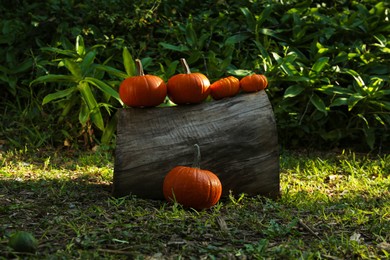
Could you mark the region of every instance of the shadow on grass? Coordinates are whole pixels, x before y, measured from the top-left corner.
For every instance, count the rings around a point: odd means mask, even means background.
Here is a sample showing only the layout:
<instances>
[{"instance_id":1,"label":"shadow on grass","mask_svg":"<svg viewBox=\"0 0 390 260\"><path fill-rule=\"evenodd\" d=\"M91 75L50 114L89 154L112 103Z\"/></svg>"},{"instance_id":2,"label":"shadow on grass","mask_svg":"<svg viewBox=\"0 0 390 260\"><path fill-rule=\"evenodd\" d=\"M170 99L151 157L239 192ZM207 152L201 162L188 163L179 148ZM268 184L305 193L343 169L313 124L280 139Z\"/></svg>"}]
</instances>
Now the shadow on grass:
<instances>
[{"instance_id":1,"label":"shadow on grass","mask_svg":"<svg viewBox=\"0 0 390 260\"><path fill-rule=\"evenodd\" d=\"M4 242L9 234L18 230L24 230L32 232L39 236L43 235L46 229L50 226L55 226L58 222L77 217L77 215L82 216L84 210L95 205L102 205L111 195L111 184L94 182L85 177L76 177L64 180L54 179L42 179L32 180L12 179L0 180L0 236L2 243L0 243L0 252L7 252L4 247Z\"/></svg>"},{"instance_id":2,"label":"shadow on grass","mask_svg":"<svg viewBox=\"0 0 390 260\"><path fill-rule=\"evenodd\" d=\"M5 197L5 201L12 202L14 198L18 204L31 203L36 204L38 207L41 202L43 206L51 202L75 202L73 203L82 202L93 202L98 199L106 199L111 194L111 183L103 183L92 182L85 177L78 177L64 180L54 179L21 180L18 179L14 180L0 180L0 188L1 194Z\"/></svg>"}]
</instances>

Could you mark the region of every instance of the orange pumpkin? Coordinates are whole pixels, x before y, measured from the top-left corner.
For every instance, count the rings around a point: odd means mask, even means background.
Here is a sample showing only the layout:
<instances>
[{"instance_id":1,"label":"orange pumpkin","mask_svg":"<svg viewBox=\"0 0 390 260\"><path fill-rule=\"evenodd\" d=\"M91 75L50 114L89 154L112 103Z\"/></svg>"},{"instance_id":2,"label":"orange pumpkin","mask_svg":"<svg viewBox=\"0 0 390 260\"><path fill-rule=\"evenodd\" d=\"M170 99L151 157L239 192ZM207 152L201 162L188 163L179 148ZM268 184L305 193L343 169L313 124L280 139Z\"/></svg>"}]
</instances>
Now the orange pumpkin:
<instances>
[{"instance_id":1,"label":"orange pumpkin","mask_svg":"<svg viewBox=\"0 0 390 260\"><path fill-rule=\"evenodd\" d=\"M200 153L200 149L198 145L196 145L196 154L194 163L192 167L182 166L176 166L165 176L163 184L163 192L164 196L167 201L175 201L181 205L199 210L209 208L216 204L220 199L222 192L222 185L218 177L210 171L201 169L199 167Z\"/></svg>"},{"instance_id":2,"label":"orange pumpkin","mask_svg":"<svg viewBox=\"0 0 390 260\"><path fill-rule=\"evenodd\" d=\"M259 74L254 74L246 76L240 80L240 85L241 89L245 92L256 92L262 90L263 90L267 87L268 83L268 81L265 75Z\"/></svg>"},{"instance_id":3,"label":"orange pumpkin","mask_svg":"<svg viewBox=\"0 0 390 260\"><path fill-rule=\"evenodd\" d=\"M170 100L174 103L178 105L189 104L193 104L200 103L206 99L210 93L210 82L208 78L204 74L200 73L191 73L188 65L185 59L183 58L180 60L185 70L185 74L177 74L173 76L168 80L167 85L167 90Z\"/></svg>"},{"instance_id":4,"label":"orange pumpkin","mask_svg":"<svg viewBox=\"0 0 390 260\"><path fill-rule=\"evenodd\" d=\"M213 99L218 100L227 97L231 97L237 95L240 89L240 85L239 81L236 77L232 76L230 76L225 78L217 80L217 81L210 85L211 92L210 93L213 98Z\"/></svg>"},{"instance_id":5,"label":"orange pumpkin","mask_svg":"<svg viewBox=\"0 0 390 260\"><path fill-rule=\"evenodd\" d=\"M164 102L167 94L167 88L165 82L160 77L153 75L145 75L143 69L141 61L136 58L136 62L138 70L138 75L136 76L129 77L122 81L119 88L119 93L120 97L124 104L128 106L135 107L152 107L157 106Z\"/></svg>"}]
</instances>

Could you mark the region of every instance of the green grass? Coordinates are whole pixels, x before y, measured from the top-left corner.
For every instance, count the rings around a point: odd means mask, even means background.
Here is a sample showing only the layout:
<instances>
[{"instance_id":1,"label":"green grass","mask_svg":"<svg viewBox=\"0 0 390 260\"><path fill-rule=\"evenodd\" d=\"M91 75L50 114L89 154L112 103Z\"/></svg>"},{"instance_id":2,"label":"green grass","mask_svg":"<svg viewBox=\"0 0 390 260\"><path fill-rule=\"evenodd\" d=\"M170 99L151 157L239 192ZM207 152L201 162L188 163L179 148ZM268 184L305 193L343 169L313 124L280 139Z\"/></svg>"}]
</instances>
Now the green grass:
<instances>
[{"instance_id":1,"label":"green grass","mask_svg":"<svg viewBox=\"0 0 390 260\"><path fill-rule=\"evenodd\" d=\"M390 256L390 155L377 156L359 155L347 152L329 153L311 153L283 152L281 156L281 198L276 201L260 197L251 198L246 196L224 198L212 209L199 212L162 201L145 200L130 196L122 198L111 198L111 185L114 158L108 153L79 153L48 151L0 152L0 258L6 259L17 257L35 258L92 259L100 258L115 259L161 259L299 259L383 259ZM39 247L35 255L15 253L7 246L10 234L19 230L31 232L39 241Z\"/></svg>"}]
</instances>

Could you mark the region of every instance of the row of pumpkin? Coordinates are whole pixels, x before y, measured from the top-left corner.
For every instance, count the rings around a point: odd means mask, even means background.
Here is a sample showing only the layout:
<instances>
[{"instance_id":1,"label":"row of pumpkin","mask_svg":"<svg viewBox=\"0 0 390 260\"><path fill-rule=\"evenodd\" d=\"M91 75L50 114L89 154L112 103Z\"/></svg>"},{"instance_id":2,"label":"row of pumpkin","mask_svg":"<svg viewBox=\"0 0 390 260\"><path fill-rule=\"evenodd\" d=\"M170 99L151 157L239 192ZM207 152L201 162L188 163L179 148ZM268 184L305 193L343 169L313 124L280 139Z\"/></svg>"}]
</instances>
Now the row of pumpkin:
<instances>
[{"instance_id":1,"label":"row of pumpkin","mask_svg":"<svg viewBox=\"0 0 390 260\"><path fill-rule=\"evenodd\" d=\"M167 95L173 103L178 105L193 104L201 103L210 95L216 100L237 95L240 90L247 92L254 92L262 90L266 88L268 84L266 76L259 74L253 74L244 77L240 80L233 76L229 76L218 80L211 84L208 78L203 73L191 73L190 69L185 59L182 57L181 62L186 72L182 74L177 74L168 79L167 83L160 77L153 75L145 75L143 69L141 61L137 58L136 63L139 75L127 78L121 82L119 89L119 95L124 104L131 107L154 107L159 105L164 102Z\"/></svg>"}]
</instances>

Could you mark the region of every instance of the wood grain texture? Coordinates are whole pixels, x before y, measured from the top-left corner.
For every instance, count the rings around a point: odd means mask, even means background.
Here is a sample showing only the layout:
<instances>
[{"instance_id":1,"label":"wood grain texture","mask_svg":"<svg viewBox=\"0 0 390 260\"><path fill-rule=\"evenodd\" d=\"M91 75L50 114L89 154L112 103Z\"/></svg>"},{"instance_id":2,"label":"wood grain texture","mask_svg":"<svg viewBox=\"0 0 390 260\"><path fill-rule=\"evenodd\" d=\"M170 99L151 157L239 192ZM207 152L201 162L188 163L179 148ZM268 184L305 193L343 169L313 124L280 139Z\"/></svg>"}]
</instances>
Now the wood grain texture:
<instances>
[{"instance_id":1,"label":"wood grain texture","mask_svg":"<svg viewBox=\"0 0 390 260\"><path fill-rule=\"evenodd\" d=\"M223 196L228 195L230 191L234 194L262 195L275 198L279 195L279 159L277 133L275 121L271 105L265 92L261 91L256 93L246 94L240 94L232 98L192 105L160 108L129 108L120 110L117 131L117 141L114 170L113 191L114 196L136 195L142 198L163 199L162 187L164 176L176 165L192 166L194 151L194 144L199 144L201 151L201 168L214 172L221 180L223 187Z\"/></svg>"}]
</instances>

